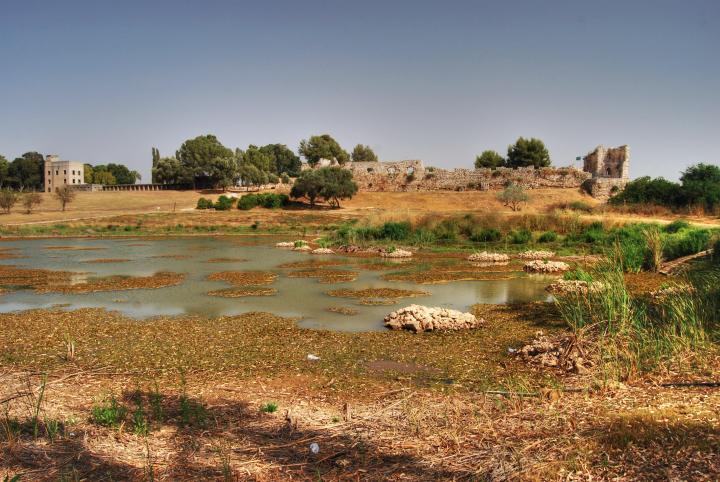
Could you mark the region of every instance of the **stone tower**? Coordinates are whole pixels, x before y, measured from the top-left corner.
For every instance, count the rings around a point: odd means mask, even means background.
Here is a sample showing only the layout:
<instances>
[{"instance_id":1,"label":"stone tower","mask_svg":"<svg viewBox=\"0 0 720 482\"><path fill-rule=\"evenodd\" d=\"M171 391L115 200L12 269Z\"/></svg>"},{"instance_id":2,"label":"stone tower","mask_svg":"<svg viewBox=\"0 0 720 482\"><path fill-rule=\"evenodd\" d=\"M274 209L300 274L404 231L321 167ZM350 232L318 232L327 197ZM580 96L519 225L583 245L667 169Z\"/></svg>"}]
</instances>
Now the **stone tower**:
<instances>
[{"instance_id":1,"label":"stone tower","mask_svg":"<svg viewBox=\"0 0 720 482\"><path fill-rule=\"evenodd\" d=\"M623 189L629 180L629 147L625 145L613 148L607 148L601 145L584 157L583 171L589 173L592 177L583 184L583 188L592 196L601 200L606 201L613 195Z\"/></svg>"}]
</instances>

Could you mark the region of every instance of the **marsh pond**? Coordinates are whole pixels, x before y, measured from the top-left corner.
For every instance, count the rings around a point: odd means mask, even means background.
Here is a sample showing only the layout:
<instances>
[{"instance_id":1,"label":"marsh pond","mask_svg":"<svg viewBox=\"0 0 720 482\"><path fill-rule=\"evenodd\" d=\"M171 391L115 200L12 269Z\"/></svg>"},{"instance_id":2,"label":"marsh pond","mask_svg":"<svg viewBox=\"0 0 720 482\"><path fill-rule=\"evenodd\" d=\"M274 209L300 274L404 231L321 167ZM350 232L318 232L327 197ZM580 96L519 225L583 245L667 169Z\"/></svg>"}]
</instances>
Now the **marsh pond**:
<instances>
[{"instance_id":1,"label":"marsh pond","mask_svg":"<svg viewBox=\"0 0 720 482\"><path fill-rule=\"evenodd\" d=\"M317 255L274 247L277 239L265 236L232 237L125 238L117 239L63 238L7 241L0 243L0 312L59 307L70 310L93 307L117 311L142 321L157 316L193 315L211 318L248 312L266 312L297 319L300 327L348 331L366 331L383 330L383 318L389 312L412 303L446 307L464 311L476 303L500 304L551 300L545 290L549 278L524 274L519 266L478 266L460 258L419 257L408 262L365 256Z\"/></svg>"}]
</instances>

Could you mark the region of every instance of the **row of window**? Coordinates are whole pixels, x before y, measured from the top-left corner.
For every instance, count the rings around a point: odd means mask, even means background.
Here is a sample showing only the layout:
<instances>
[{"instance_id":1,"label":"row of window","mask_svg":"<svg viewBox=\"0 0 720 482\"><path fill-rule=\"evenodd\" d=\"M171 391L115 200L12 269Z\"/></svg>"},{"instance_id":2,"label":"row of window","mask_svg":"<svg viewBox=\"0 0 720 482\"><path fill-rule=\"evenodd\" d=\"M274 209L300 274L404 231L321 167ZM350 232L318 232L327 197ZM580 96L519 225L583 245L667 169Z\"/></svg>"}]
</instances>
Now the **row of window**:
<instances>
[{"instance_id":1,"label":"row of window","mask_svg":"<svg viewBox=\"0 0 720 482\"><path fill-rule=\"evenodd\" d=\"M74 170L72 170L72 175L75 175L76 173L76 171ZM55 175L59 175L59 170L56 170ZM65 176L66 174L67 176L67 170L63 170ZM52 175L51 174L51 171L48 171L48 176ZM77 173L78 175L81 173L78 169Z\"/></svg>"}]
</instances>

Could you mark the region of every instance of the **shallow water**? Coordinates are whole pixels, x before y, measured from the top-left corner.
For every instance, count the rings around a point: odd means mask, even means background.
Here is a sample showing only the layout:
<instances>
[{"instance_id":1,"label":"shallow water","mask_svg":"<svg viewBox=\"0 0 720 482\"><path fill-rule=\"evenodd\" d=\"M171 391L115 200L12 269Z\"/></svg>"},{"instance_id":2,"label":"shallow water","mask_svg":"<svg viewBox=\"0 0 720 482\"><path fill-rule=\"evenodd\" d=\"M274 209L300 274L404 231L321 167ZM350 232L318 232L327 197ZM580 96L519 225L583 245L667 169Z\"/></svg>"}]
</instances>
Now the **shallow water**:
<instances>
[{"instance_id":1,"label":"shallow water","mask_svg":"<svg viewBox=\"0 0 720 482\"><path fill-rule=\"evenodd\" d=\"M212 317L258 311L299 318L298 324L303 327L348 331L383 330L383 316L396 309L414 303L432 306L440 306L466 311L475 303L513 303L552 299L544 290L548 283L548 278L522 275L512 279L484 281L456 281L443 284L423 285L410 282L384 281L379 277L391 271L365 270L363 264L379 262L378 258L371 259L313 255L273 247L276 240L266 237L194 237L188 238L138 239L58 239L4 241L0 247L14 248L25 258L0 260L2 264L31 268L77 272L79 282L89 276L108 276L112 275L149 276L163 270L188 274L181 285L155 289L142 289L81 294L38 293L28 290L10 292L0 297L0 312L5 312L65 305L63 309L95 307L118 311L139 319L162 315L196 315ZM206 295L210 291L232 287L223 281L206 281L207 275L219 271L268 271L278 274L278 280L270 286L279 290L276 296L225 298ZM278 268L284 262L330 260L347 260L348 265L321 268L359 271L356 281L327 284L312 278L290 278L286 274L294 269ZM424 291L430 295L401 299L393 305L377 306L360 305L358 299L331 297L324 293L339 288L358 289L387 287ZM330 306L344 306L356 309L358 313L352 316L326 311ZM212 258L243 258L248 261L209 263ZM126 262L92 263L87 261L103 258L131 260ZM47 249L59 246L100 249ZM405 265L398 265L398 272L409 268ZM187 257L182 259L171 258L172 254Z\"/></svg>"}]
</instances>

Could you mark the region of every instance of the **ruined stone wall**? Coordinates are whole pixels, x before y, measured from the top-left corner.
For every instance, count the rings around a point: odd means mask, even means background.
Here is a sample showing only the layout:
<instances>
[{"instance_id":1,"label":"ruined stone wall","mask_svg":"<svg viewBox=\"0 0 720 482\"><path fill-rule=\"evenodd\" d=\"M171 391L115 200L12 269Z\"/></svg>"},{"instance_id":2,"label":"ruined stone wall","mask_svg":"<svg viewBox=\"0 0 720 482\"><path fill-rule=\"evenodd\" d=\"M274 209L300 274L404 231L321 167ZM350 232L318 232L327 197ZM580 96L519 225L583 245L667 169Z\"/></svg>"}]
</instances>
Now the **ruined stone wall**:
<instances>
[{"instance_id":1,"label":"ruined stone wall","mask_svg":"<svg viewBox=\"0 0 720 482\"><path fill-rule=\"evenodd\" d=\"M547 187L568 188L579 188L591 175L574 168L536 168L460 169L450 170L430 167L426 168L420 160L393 162L373 162L349 163L344 166L353 172L353 180L357 183L360 190L373 191L426 191L447 190L456 191L501 189L510 183L516 184L528 189Z\"/></svg>"},{"instance_id":2,"label":"ruined stone wall","mask_svg":"<svg viewBox=\"0 0 720 482\"><path fill-rule=\"evenodd\" d=\"M614 148L607 148L601 145L584 157L584 166L583 170L591 174L592 178L587 181L583 184L583 189L596 198L606 201L613 195L623 189L629 180L629 164L630 160L629 147L626 145Z\"/></svg>"}]
</instances>

